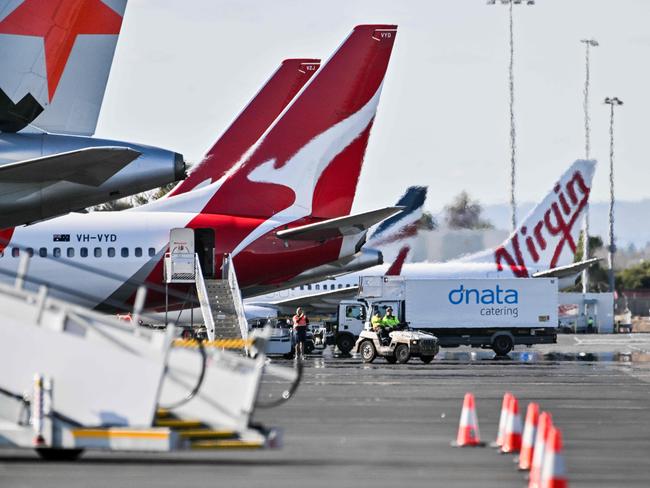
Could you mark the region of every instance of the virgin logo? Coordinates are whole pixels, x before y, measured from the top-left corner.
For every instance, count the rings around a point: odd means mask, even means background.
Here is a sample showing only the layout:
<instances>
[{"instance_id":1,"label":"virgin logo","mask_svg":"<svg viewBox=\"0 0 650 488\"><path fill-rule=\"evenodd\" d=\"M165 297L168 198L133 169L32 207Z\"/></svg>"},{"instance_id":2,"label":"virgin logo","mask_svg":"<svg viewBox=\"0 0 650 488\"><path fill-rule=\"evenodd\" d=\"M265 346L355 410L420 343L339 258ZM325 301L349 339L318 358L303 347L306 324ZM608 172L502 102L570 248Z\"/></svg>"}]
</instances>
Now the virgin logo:
<instances>
[{"instance_id":1,"label":"virgin logo","mask_svg":"<svg viewBox=\"0 0 650 488\"><path fill-rule=\"evenodd\" d=\"M542 254L549 248L552 253L549 268L556 267L565 245L569 246L570 250L575 253L576 247L576 241L573 234L574 227L582 211L587 204L590 191L580 171L576 171L568 181L563 190L559 182L554 188L555 199L529 233L530 229L524 224L511 238L512 250L507 249L502 245L495 250L495 260L498 271L503 271L504 265L509 266L515 277L529 277L526 263L538 263ZM523 251L521 240L525 245Z\"/></svg>"}]
</instances>

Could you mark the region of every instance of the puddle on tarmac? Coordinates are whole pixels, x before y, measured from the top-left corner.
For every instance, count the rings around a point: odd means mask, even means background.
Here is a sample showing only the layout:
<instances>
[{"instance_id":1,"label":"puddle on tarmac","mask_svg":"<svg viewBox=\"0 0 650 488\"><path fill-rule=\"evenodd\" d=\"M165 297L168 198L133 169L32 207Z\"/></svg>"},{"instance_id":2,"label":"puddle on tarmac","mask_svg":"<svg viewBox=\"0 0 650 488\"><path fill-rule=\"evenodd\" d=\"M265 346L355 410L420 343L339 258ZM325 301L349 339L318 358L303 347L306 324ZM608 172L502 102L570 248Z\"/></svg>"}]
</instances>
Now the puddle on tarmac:
<instances>
[{"instance_id":1,"label":"puddle on tarmac","mask_svg":"<svg viewBox=\"0 0 650 488\"><path fill-rule=\"evenodd\" d=\"M444 349L436 356L436 360L443 361L456 361L461 362L482 361L532 363L548 361L559 362L602 362L625 363L637 363L650 362L650 353L640 352L600 352L596 353L580 352L563 353L557 352L519 351L514 351L510 353L505 357L498 357L491 350L471 351L445 351Z\"/></svg>"}]
</instances>

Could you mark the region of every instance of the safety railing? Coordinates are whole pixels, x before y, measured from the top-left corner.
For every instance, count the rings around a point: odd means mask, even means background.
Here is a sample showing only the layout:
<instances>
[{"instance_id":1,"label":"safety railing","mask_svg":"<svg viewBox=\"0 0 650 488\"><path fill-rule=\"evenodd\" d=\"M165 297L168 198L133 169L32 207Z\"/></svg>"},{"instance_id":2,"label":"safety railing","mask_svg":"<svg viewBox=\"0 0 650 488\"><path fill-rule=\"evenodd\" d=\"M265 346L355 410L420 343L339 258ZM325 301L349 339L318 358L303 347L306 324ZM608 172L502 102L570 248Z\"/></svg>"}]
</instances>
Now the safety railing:
<instances>
[{"instance_id":1,"label":"safety railing","mask_svg":"<svg viewBox=\"0 0 650 488\"><path fill-rule=\"evenodd\" d=\"M236 275L232 258L230 254L226 253L223 258L222 274L228 281L231 292L241 334L242 339L246 340L248 337L248 323L245 315L241 293Z\"/></svg>"}]
</instances>

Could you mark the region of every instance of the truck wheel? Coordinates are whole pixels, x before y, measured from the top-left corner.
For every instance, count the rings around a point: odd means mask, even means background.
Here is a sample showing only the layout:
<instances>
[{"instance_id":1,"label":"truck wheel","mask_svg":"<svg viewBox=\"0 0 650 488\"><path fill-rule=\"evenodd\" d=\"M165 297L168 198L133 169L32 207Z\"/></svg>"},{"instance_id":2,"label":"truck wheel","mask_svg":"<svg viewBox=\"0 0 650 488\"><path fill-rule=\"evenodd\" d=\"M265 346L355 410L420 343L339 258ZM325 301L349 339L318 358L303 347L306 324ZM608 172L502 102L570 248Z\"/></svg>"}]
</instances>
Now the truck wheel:
<instances>
[{"instance_id":1,"label":"truck wheel","mask_svg":"<svg viewBox=\"0 0 650 488\"><path fill-rule=\"evenodd\" d=\"M360 349L361 356L364 363L372 363L376 357L376 350L373 344L370 340L366 340L361 344Z\"/></svg>"},{"instance_id":2,"label":"truck wheel","mask_svg":"<svg viewBox=\"0 0 650 488\"><path fill-rule=\"evenodd\" d=\"M336 344L340 351L344 354L349 354L352 349L354 345L354 338L349 334L340 334L337 338Z\"/></svg>"},{"instance_id":3,"label":"truck wheel","mask_svg":"<svg viewBox=\"0 0 650 488\"><path fill-rule=\"evenodd\" d=\"M497 336L493 339L492 348L497 356L504 356L508 354L512 350L514 345L513 340L509 335L502 334Z\"/></svg>"},{"instance_id":4,"label":"truck wheel","mask_svg":"<svg viewBox=\"0 0 650 488\"><path fill-rule=\"evenodd\" d=\"M420 359L423 363L428 364L434 359L434 356L420 356Z\"/></svg>"},{"instance_id":5,"label":"truck wheel","mask_svg":"<svg viewBox=\"0 0 650 488\"><path fill-rule=\"evenodd\" d=\"M391 364L395 364L397 362L397 358L393 355L389 356L386 356L385 358L387 362Z\"/></svg>"},{"instance_id":6,"label":"truck wheel","mask_svg":"<svg viewBox=\"0 0 650 488\"><path fill-rule=\"evenodd\" d=\"M40 458L47 461L74 461L79 458L83 451L83 449L67 449L45 448L37 448L36 451Z\"/></svg>"},{"instance_id":7,"label":"truck wheel","mask_svg":"<svg viewBox=\"0 0 650 488\"><path fill-rule=\"evenodd\" d=\"M404 364L408 362L410 358L410 351L408 346L404 344L399 344L395 349L394 355L395 353L396 362L400 364Z\"/></svg>"}]
</instances>

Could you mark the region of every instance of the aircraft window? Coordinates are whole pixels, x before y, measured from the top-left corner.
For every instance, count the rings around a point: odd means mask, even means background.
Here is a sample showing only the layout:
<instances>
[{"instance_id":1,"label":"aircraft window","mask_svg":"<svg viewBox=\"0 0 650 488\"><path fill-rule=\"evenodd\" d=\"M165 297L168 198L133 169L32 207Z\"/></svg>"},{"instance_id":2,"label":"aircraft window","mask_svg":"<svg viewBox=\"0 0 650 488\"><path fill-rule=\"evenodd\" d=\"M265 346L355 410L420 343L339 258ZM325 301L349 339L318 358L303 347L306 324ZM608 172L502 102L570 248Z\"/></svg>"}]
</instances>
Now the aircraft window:
<instances>
[{"instance_id":1,"label":"aircraft window","mask_svg":"<svg viewBox=\"0 0 650 488\"><path fill-rule=\"evenodd\" d=\"M134 253L135 253L135 257L142 257L142 248L140 247L136 247Z\"/></svg>"},{"instance_id":2,"label":"aircraft window","mask_svg":"<svg viewBox=\"0 0 650 488\"><path fill-rule=\"evenodd\" d=\"M99 258L103 257L102 256L102 248L98 247L95 247L94 250L94 257Z\"/></svg>"},{"instance_id":3,"label":"aircraft window","mask_svg":"<svg viewBox=\"0 0 650 488\"><path fill-rule=\"evenodd\" d=\"M47 248L43 247L39 249L39 256L44 258L47 257Z\"/></svg>"},{"instance_id":4,"label":"aircraft window","mask_svg":"<svg viewBox=\"0 0 650 488\"><path fill-rule=\"evenodd\" d=\"M115 257L115 249L114 247L110 247L107 249L107 253L108 257Z\"/></svg>"},{"instance_id":5,"label":"aircraft window","mask_svg":"<svg viewBox=\"0 0 650 488\"><path fill-rule=\"evenodd\" d=\"M32 248L26 248L26 251L29 256L29 257L33 257L34 253L34 249Z\"/></svg>"},{"instance_id":6,"label":"aircraft window","mask_svg":"<svg viewBox=\"0 0 650 488\"><path fill-rule=\"evenodd\" d=\"M57 247L53 248L53 257L58 258L62 257L61 256L61 248Z\"/></svg>"},{"instance_id":7,"label":"aircraft window","mask_svg":"<svg viewBox=\"0 0 650 488\"><path fill-rule=\"evenodd\" d=\"M68 258L72 258L75 256L75 252L74 248L70 247L68 247L66 253Z\"/></svg>"},{"instance_id":8,"label":"aircraft window","mask_svg":"<svg viewBox=\"0 0 650 488\"><path fill-rule=\"evenodd\" d=\"M338 284L338 289L340 289L344 286L342 284Z\"/></svg>"},{"instance_id":9,"label":"aircraft window","mask_svg":"<svg viewBox=\"0 0 650 488\"><path fill-rule=\"evenodd\" d=\"M20 252L19 248L14 247L13 249L12 247L12 257L19 257Z\"/></svg>"},{"instance_id":10,"label":"aircraft window","mask_svg":"<svg viewBox=\"0 0 650 488\"><path fill-rule=\"evenodd\" d=\"M80 256L84 258L87 257L88 257L88 248L86 247L81 247L80 250Z\"/></svg>"},{"instance_id":11,"label":"aircraft window","mask_svg":"<svg viewBox=\"0 0 650 488\"><path fill-rule=\"evenodd\" d=\"M312 288L311 284L307 284L309 285L305 285L307 286L307 290L311 290Z\"/></svg>"},{"instance_id":12,"label":"aircraft window","mask_svg":"<svg viewBox=\"0 0 650 488\"><path fill-rule=\"evenodd\" d=\"M315 286L315 290L320 290L320 285L316 284Z\"/></svg>"},{"instance_id":13,"label":"aircraft window","mask_svg":"<svg viewBox=\"0 0 650 488\"><path fill-rule=\"evenodd\" d=\"M349 284L346 284L345 287L348 288L352 285Z\"/></svg>"},{"instance_id":14,"label":"aircraft window","mask_svg":"<svg viewBox=\"0 0 650 488\"><path fill-rule=\"evenodd\" d=\"M329 285L325 284L323 286L323 290L327 290L328 289L327 286Z\"/></svg>"},{"instance_id":15,"label":"aircraft window","mask_svg":"<svg viewBox=\"0 0 650 488\"><path fill-rule=\"evenodd\" d=\"M298 288L302 291L304 288L304 286L302 285Z\"/></svg>"},{"instance_id":16,"label":"aircraft window","mask_svg":"<svg viewBox=\"0 0 650 488\"><path fill-rule=\"evenodd\" d=\"M121 257L126 258L129 256L129 249L127 247L123 247L122 249L121 247Z\"/></svg>"},{"instance_id":17,"label":"aircraft window","mask_svg":"<svg viewBox=\"0 0 650 488\"><path fill-rule=\"evenodd\" d=\"M151 257L155 256L156 252L155 253L155 248L151 247L148 249L148 253L150 257Z\"/></svg>"}]
</instances>

